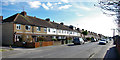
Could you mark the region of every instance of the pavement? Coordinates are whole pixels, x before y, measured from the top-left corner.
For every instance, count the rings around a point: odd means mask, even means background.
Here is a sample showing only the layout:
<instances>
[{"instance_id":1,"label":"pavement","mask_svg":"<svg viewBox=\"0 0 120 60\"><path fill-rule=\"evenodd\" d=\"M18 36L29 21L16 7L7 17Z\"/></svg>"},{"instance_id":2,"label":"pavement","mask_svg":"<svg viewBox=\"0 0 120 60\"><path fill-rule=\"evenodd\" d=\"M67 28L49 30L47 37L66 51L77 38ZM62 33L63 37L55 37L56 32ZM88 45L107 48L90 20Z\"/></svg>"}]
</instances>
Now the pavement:
<instances>
[{"instance_id":1,"label":"pavement","mask_svg":"<svg viewBox=\"0 0 120 60\"><path fill-rule=\"evenodd\" d=\"M33 48L28 49L24 48L15 48L14 50L10 51L8 51L2 52L2 58L81 58L85 59L87 58L89 60L95 58L99 59L97 58L103 59L105 60L111 58L109 59L114 58L116 58L114 59L118 58L118 57L117 53L115 49L116 49L114 45L112 43L114 42L110 41L108 44L104 45L99 45L98 42L88 42L82 45L67 44L65 45L49 46L45 47Z\"/></svg>"}]
</instances>

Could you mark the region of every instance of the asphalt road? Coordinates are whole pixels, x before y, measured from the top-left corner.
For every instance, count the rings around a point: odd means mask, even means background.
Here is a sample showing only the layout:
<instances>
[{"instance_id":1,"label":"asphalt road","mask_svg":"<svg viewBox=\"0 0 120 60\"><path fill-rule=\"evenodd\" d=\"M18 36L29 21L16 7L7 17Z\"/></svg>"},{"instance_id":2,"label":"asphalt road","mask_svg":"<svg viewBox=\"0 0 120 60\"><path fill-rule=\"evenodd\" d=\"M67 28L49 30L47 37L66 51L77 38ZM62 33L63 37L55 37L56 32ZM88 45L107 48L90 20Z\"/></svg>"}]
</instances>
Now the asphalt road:
<instances>
[{"instance_id":1,"label":"asphalt road","mask_svg":"<svg viewBox=\"0 0 120 60\"><path fill-rule=\"evenodd\" d=\"M9 52L3 52L2 55L3 58L90 58L88 59L95 58L117 58L116 52L112 41L107 44L105 45L99 45L98 42L94 42L88 43L81 45L76 45L72 44L66 45L55 46L43 47L31 49L27 49L17 50ZM14 54L9 54L12 53L15 52Z\"/></svg>"}]
</instances>

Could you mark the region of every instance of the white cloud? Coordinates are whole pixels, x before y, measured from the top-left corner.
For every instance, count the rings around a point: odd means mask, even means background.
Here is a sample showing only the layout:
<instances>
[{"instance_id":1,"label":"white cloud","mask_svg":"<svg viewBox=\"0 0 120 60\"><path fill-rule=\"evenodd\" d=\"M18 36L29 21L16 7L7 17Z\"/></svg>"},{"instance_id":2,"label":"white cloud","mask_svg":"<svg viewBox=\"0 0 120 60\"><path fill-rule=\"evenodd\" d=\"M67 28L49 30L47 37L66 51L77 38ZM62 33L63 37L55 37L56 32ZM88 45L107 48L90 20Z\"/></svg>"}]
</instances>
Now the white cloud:
<instances>
[{"instance_id":1,"label":"white cloud","mask_svg":"<svg viewBox=\"0 0 120 60\"><path fill-rule=\"evenodd\" d=\"M61 10L62 9L67 9L71 7L73 5L65 5L58 8L59 9Z\"/></svg>"},{"instance_id":2,"label":"white cloud","mask_svg":"<svg viewBox=\"0 0 120 60\"><path fill-rule=\"evenodd\" d=\"M84 6L81 6L78 8L89 11L92 9Z\"/></svg>"},{"instance_id":3,"label":"white cloud","mask_svg":"<svg viewBox=\"0 0 120 60\"><path fill-rule=\"evenodd\" d=\"M60 2L58 2L58 4L63 4Z\"/></svg>"},{"instance_id":4,"label":"white cloud","mask_svg":"<svg viewBox=\"0 0 120 60\"><path fill-rule=\"evenodd\" d=\"M10 2L14 2L18 0L10 0Z\"/></svg>"},{"instance_id":5,"label":"white cloud","mask_svg":"<svg viewBox=\"0 0 120 60\"><path fill-rule=\"evenodd\" d=\"M47 6L51 7L53 5L49 2L48 1Z\"/></svg>"},{"instance_id":6,"label":"white cloud","mask_svg":"<svg viewBox=\"0 0 120 60\"><path fill-rule=\"evenodd\" d=\"M46 10L50 10L49 9L43 2L42 7L45 8Z\"/></svg>"},{"instance_id":7,"label":"white cloud","mask_svg":"<svg viewBox=\"0 0 120 60\"><path fill-rule=\"evenodd\" d=\"M75 19L74 21L70 21L72 22L68 24L75 24L73 25L79 24L80 29L84 29L98 33L103 34L107 36L112 36L112 30L110 29L115 28L116 28L115 23L114 25L113 18L112 17L108 17L105 15L101 13L96 13L98 14L92 14L94 15L84 17L79 19Z\"/></svg>"},{"instance_id":8,"label":"white cloud","mask_svg":"<svg viewBox=\"0 0 120 60\"><path fill-rule=\"evenodd\" d=\"M68 0L61 0L62 2L67 3L68 3Z\"/></svg>"},{"instance_id":9,"label":"white cloud","mask_svg":"<svg viewBox=\"0 0 120 60\"><path fill-rule=\"evenodd\" d=\"M82 14L76 13L78 17L79 16L84 16Z\"/></svg>"},{"instance_id":10,"label":"white cloud","mask_svg":"<svg viewBox=\"0 0 120 60\"><path fill-rule=\"evenodd\" d=\"M39 8L41 4L40 1L35 1L31 2L28 2L28 4L29 4L31 8Z\"/></svg>"},{"instance_id":11,"label":"white cloud","mask_svg":"<svg viewBox=\"0 0 120 60\"><path fill-rule=\"evenodd\" d=\"M13 5L16 3L12 2L10 3Z\"/></svg>"}]
</instances>

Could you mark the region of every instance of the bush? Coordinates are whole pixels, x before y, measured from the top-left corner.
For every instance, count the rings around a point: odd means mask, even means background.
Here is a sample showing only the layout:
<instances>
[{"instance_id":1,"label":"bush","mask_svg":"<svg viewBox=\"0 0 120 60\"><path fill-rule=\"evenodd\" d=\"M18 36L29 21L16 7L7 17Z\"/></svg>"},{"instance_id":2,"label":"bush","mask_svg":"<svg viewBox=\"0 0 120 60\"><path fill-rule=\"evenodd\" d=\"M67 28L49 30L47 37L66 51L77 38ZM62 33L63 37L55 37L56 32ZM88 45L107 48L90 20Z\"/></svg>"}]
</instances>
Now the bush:
<instances>
[{"instance_id":1,"label":"bush","mask_svg":"<svg viewBox=\"0 0 120 60\"><path fill-rule=\"evenodd\" d=\"M68 38L66 39L68 40L72 40L72 38L70 37Z\"/></svg>"},{"instance_id":2,"label":"bush","mask_svg":"<svg viewBox=\"0 0 120 60\"><path fill-rule=\"evenodd\" d=\"M34 42L32 40L32 36L29 35L27 39L27 42Z\"/></svg>"},{"instance_id":3,"label":"bush","mask_svg":"<svg viewBox=\"0 0 120 60\"><path fill-rule=\"evenodd\" d=\"M22 34L21 38L22 36L22 42L27 40L27 35L26 34Z\"/></svg>"},{"instance_id":4,"label":"bush","mask_svg":"<svg viewBox=\"0 0 120 60\"><path fill-rule=\"evenodd\" d=\"M90 40L92 39L89 37L85 39Z\"/></svg>"},{"instance_id":5,"label":"bush","mask_svg":"<svg viewBox=\"0 0 120 60\"><path fill-rule=\"evenodd\" d=\"M57 39L52 39L52 41L57 41Z\"/></svg>"},{"instance_id":6,"label":"bush","mask_svg":"<svg viewBox=\"0 0 120 60\"><path fill-rule=\"evenodd\" d=\"M37 42L44 41L45 41L45 38L43 37L37 37Z\"/></svg>"}]
</instances>

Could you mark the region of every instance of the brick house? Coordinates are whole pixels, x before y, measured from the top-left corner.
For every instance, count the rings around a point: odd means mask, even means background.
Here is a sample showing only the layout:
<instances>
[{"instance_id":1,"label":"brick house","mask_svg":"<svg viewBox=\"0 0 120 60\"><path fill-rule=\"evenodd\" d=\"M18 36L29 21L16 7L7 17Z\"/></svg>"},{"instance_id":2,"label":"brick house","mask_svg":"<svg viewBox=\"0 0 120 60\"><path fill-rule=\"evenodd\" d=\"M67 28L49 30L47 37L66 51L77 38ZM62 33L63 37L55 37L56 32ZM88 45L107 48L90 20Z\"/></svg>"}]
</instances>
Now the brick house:
<instances>
[{"instance_id":1,"label":"brick house","mask_svg":"<svg viewBox=\"0 0 120 60\"><path fill-rule=\"evenodd\" d=\"M27 36L27 38L32 37L31 43L32 42L36 42L37 40L37 38L38 36L47 37L50 39L54 38L57 39L66 39L68 37L73 37L71 38L77 37L81 37L81 34L78 29L77 31L76 28L73 27L72 29L70 26L64 25L64 23L61 23L51 22L49 18L48 18L44 20L36 17L28 16L26 12L24 10L23 12L15 14L3 20L2 21L2 39L3 37L2 41L3 45L11 45L18 41L21 41L21 38L23 34L26 34Z\"/></svg>"}]
</instances>

